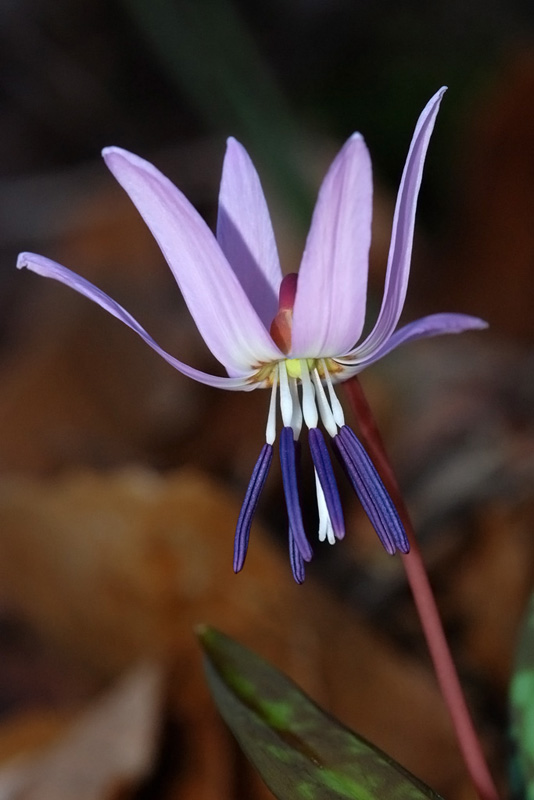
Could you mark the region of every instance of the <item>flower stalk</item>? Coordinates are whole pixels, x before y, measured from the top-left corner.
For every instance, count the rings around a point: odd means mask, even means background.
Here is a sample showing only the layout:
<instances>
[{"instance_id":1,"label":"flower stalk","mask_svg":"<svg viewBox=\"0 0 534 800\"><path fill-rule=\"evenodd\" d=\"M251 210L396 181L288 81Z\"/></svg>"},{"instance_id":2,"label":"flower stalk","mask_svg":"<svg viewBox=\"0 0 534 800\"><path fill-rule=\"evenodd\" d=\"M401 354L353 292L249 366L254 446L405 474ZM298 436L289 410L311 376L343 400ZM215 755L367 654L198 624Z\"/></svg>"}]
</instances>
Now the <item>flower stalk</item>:
<instances>
[{"instance_id":1,"label":"flower stalk","mask_svg":"<svg viewBox=\"0 0 534 800\"><path fill-rule=\"evenodd\" d=\"M410 553L400 554L425 637L441 692L451 718L458 744L465 764L480 800L498 800L499 796L485 759L479 739L475 730L443 628L439 613L410 517L372 412L357 377L353 377L344 385L358 423L363 442L386 488L395 504L410 544Z\"/></svg>"}]
</instances>

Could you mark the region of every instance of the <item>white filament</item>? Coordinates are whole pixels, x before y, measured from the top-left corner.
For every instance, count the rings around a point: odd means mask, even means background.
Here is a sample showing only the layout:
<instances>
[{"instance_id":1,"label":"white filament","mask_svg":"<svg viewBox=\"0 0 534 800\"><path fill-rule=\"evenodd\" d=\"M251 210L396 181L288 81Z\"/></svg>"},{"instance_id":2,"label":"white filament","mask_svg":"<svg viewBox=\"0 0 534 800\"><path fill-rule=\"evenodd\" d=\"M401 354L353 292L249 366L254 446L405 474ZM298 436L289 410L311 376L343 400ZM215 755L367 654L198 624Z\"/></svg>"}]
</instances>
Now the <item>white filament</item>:
<instances>
[{"instance_id":1,"label":"white filament","mask_svg":"<svg viewBox=\"0 0 534 800\"><path fill-rule=\"evenodd\" d=\"M284 427L291 427L293 415L293 402L289 384L287 370L285 362L279 362L280 401L280 408Z\"/></svg>"},{"instance_id":2,"label":"white filament","mask_svg":"<svg viewBox=\"0 0 534 800\"><path fill-rule=\"evenodd\" d=\"M315 398L315 392L310 377L308 365L305 359L300 359L301 370L302 392L302 407L304 420L308 428L312 428L317 427L318 419L318 413Z\"/></svg>"},{"instance_id":3,"label":"white filament","mask_svg":"<svg viewBox=\"0 0 534 800\"><path fill-rule=\"evenodd\" d=\"M295 441L299 438L302 426L303 416L298 394L298 388L297 381L294 377L289 379L289 384L293 405L293 414L291 424Z\"/></svg>"},{"instance_id":4,"label":"white filament","mask_svg":"<svg viewBox=\"0 0 534 800\"><path fill-rule=\"evenodd\" d=\"M317 502L319 517L319 531L318 536L320 542L327 540L330 544L334 544L336 540L334 533L323 490L316 469L315 471L315 475Z\"/></svg>"},{"instance_id":5,"label":"white filament","mask_svg":"<svg viewBox=\"0 0 534 800\"><path fill-rule=\"evenodd\" d=\"M276 436L276 406L277 388L279 367L276 365L273 376L273 384L271 394L266 431L266 442L271 445L274 443Z\"/></svg>"},{"instance_id":6,"label":"white filament","mask_svg":"<svg viewBox=\"0 0 534 800\"><path fill-rule=\"evenodd\" d=\"M321 358L321 363L323 368L326 380L330 404L335 421L338 427L343 427L345 423L344 415L342 407L335 393L330 375L327 368L325 360Z\"/></svg>"},{"instance_id":7,"label":"white filament","mask_svg":"<svg viewBox=\"0 0 534 800\"><path fill-rule=\"evenodd\" d=\"M313 369L312 376L316 392L317 403L321 420L325 428L331 437L335 437L337 433L337 427L333 413L330 407L322 384L317 369Z\"/></svg>"}]
</instances>

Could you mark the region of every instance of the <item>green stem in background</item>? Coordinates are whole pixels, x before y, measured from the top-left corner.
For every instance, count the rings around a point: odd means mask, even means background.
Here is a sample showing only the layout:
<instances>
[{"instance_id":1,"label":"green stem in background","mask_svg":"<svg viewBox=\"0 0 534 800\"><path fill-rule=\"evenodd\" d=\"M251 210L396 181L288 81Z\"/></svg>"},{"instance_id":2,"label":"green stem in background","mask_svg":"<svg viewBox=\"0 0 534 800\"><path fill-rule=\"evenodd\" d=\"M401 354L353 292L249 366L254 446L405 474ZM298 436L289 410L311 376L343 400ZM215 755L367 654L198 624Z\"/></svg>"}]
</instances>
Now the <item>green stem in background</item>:
<instances>
[{"instance_id":1,"label":"green stem in background","mask_svg":"<svg viewBox=\"0 0 534 800\"><path fill-rule=\"evenodd\" d=\"M298 129L284 95L260 52L245 22L231 0L180 0L122 0L122 5L169 79L208 125L242 139L272 178L289 213L305 229L311 216L313 192L307 182L302 164L302 143L305 139Z\"/></svg>"},{"instance_id":2,"label":"green stem in background","mask_svg":"<svg viewBox=\"0 0 534 800\"><path fill-rule=\"evenodd\" d=\"M481 800L498 800L498 794L489 770L465 700L458 676L447 642L435 600L409 515L371 410L357 378L346 382L347 392L358 423L364 444L396 506L405 528L411 547L410 553L401 556L442 694L452 720L457 739L465 764Z\"/></svg>"}]
</instances>

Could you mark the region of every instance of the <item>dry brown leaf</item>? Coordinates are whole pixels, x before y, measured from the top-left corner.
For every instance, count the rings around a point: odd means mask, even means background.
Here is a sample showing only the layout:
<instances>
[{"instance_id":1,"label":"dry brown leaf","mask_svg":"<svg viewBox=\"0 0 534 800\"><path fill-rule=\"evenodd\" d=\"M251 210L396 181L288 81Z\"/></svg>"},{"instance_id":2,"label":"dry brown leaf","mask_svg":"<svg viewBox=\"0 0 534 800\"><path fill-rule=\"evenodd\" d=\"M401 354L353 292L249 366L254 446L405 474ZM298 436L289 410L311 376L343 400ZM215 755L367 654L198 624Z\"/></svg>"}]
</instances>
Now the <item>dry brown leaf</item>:
<instances>
[{"instance_id":1,"label":"dry brown leaf","mask_svg":"<svg viewBox=\"0 0 534 800\"><path fill-rule=\"evenodd\" d=\"M0 800L108 800L113 800L120 796L126 798L151 768L157 747L161 713L162 685L163 671L154 664L145 663L134 669L104 697L99 700L70 727L62 739L40 757L5 766L0 771Z\"/></svg>"},{"instance_id":2,"label":"dry brown leaf","mask_svg":"<svg viewBox=\"0 0 534 800\"><path fill-rule=\"evenodd\" d=\"M129 332L117 323L102 327L102 312L75 295L61 308L65 296L49 295L47 284L43 284L42 298L33 310L35 327L39 327L39 336L31 335L27 341L14 348L11 359L3 365L0 387L0 413L5 427L0 448L0 465L3 471L18 470L47 473L73 465L83 464L99 467L135 460L164 461L176 447L176 442L190 435L200 424L204 407L202 387L185 379L158 359ZM172 323L183 347L195 353L193 328L169 315L160 314L159 325L146 324L155 332ZM144 320L156 314L145 314ZM145 287L144 294L151 295Z\"/></svg>"},{"instance_id":3,"label":"dry brown leaf","mask_svg":"<svg viewBox=\"0 0 534 800\"><path fill-rule=\"evenodd\" d=\"M49 745L63 733L66 726L72 722L72 712L54 710L54 709L39 708L20 712L5 719L0 725L0 765L12 759L28 755Z\"/></svg>"},{"instance_id":4,"label":"dry brown leaf","mask_svg":"<svg viewBox=\"0 0 534 800\"><path fill-rule=\"evenodd\" d=\"M280 554L258 528L252 532L250 551L244 571L237 577L231 573L232 531L238 511L238 502L214 482L198 474L183 472L162 477L152 472L132 469L101 475L86 472L52 481L23 478L4 479L0 484L0 583L5 599L16 605L35 626L102 671L117 672L144 654L169 657L175 663L172 696L174 710L185 732L187 754L180 775L180 799L209 798L218 788L218 797L231 797L233 769L222 727L218 729L201 671L200 656L192 634L192 626L201 620L214 624L267 657L297 680L316 700L444 793L454 795L466 779L433 678L409 656L402 656L311 580L300 588L292 582L285 552Z\"/></svg>"},{"instance_id":5,"label":"dry brown leaf","mask_svg":"<svg viewBox=\"0 0 534 800\"><path fill-rule=\"evenodd\" d=\"M505 696L511 675L520 627L532 588L534 572L531 519L533 515L532 501L518 508L512 508L504 502L493 501L480 515L481 534L473 547L456 566L454 588L447 600L459 617L465 620L465 640L466 658L475 669L485 672L487 680Z\"/></svg>"}]
</instances>

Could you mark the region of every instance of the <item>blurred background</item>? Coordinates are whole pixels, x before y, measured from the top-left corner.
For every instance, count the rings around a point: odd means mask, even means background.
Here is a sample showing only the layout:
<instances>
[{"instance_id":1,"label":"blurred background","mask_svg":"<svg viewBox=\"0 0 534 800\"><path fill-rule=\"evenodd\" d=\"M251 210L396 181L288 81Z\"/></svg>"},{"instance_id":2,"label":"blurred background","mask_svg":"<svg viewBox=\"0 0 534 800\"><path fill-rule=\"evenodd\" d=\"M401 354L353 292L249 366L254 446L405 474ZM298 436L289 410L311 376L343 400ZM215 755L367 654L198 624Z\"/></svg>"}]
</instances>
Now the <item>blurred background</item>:
<instances>
[{"instance_id":1,"label":"blurred background","mask_svg":"<svg viewBox=\"0 0 534 800\"><path fill-rule=\"evenodd\" d=\"M263 439L268 399L266 393L236 394L207 389L174 372L122 325L64 287L14 269L19 250L40 252L86 276L123 304L168 351L200 369L215 369L154 241L99 157L102 146L119 144L150 160L171 177L213 226L226 136L242 140L258 168L271 209L284 271L297 270L317 189L330 160L354 129L364 133L373 161L375 192L369 321L380 303L396 191L417 116L439 86L448 85L426 162L405 320L439 311L463 311L488 319L490 331L418 343L393 354L361 377L407 496L464 686L495 775L504 792L507 772L507 689L520 622L534 576L534 356L534 23L531 3L505 0L437 3L345 0L16 0L0 8L0 798L270 798L218 719L205 688L192 626L201 620L218 626L278 664L323 705L449 798L473 797L437 690L400 562L384 555L355 498L342 482L349 534L336 548L319 547L303 588L293 585L286 552L286 521L278 466L274 465L262 499L245 569L237 578L231 570L233 532L240 503ZM315 526L312 481L305 477L303 495L311 527Z\"/></svg>"}]
</instances>

